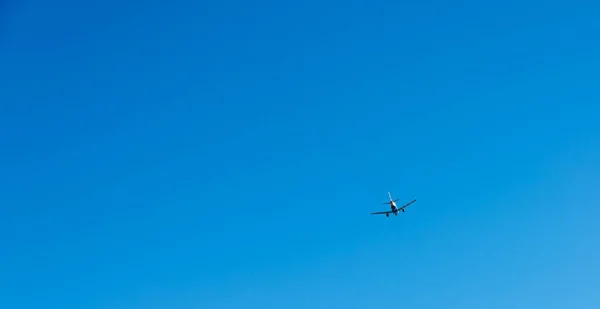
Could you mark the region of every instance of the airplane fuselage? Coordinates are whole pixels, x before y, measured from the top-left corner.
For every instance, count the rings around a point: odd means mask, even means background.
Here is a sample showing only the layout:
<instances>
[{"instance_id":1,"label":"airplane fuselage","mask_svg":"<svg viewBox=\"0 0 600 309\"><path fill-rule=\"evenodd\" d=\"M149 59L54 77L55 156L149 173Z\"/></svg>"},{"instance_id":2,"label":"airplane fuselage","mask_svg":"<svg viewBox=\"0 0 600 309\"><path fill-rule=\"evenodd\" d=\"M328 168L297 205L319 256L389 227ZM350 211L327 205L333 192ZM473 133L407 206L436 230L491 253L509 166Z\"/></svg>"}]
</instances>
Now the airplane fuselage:
<instances>
[{"instance_id":1,"label":"airplane fuselage","mask_svg":"<svg viewBox=\"0 0 600 309\"><path fill-rule=\"evenodd\" d=\"M397 215L399 211L405 212L404 208L400 209L399 209L394 201L390 201L391 211L396 215Z\"/></svg>"},{"instance_id":2,"label":"airplane fuselage","mask_svg":"<svg viewBox=\"0 0 600 309\"><path fill-rule=\"evenodd\" d=\"M392 200L388 203L390 203L391 211L395 214L393 215L398 215L399 209L397 207L396 203ZM403 208L402 211L404 211Z\"/></svg>"}]
</instances>

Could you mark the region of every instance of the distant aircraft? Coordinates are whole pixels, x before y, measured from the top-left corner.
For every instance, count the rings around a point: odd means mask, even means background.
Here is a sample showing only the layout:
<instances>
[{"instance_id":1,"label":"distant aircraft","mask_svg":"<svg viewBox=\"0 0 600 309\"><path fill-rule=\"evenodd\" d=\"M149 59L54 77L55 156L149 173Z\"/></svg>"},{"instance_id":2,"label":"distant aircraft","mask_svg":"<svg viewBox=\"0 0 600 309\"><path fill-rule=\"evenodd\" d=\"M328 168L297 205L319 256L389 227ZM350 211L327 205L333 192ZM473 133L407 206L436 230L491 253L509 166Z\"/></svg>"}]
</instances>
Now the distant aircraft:
<instances>
[{"instance_id":1,"label":"distant aircraft","mask_svg":"<svg viewBox=\"0 0 600 309\"><path fill-rule=\"evenodd\" d=\"M394 203L400 199L397 199L393 200L389 191L388 194L390 201L382 204L389 204L391 208L391 211L378 212L374 212L370 214L385 214L388 218L390 213L392 213L397 216L399 211L405 212L405 208L416 201L416 199L415 199L401 207L397 207L396 203Z\"/></svg>"}]
</instances>

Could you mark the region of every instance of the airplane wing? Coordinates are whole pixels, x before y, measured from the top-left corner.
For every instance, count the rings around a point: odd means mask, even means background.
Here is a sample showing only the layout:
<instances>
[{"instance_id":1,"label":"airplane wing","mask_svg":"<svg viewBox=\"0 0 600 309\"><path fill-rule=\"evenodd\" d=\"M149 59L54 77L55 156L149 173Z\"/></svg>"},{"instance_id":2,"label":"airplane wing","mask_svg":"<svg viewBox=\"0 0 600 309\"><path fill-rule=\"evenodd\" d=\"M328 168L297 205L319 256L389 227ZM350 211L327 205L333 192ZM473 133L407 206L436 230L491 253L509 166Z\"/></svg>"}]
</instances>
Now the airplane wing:
<instances>
[{"instance_id":1,"label":"airplane wing","mask_svg":"<svg viewBox=\"0 0 600 309\"><path fill-rule=\"evenodd\" d=\"M403 209L410 205L416 201L416 199L415 199L410 202L406 204L401 207L399 207L399 209Z\"/></svg>"},{"instance_id":2,"label":"airplane wing","mask_svg":"<svg viewBox=\"0 0 600 309\"><path fill-rule=\"evenodd\" d=\"M391 211L385 211L383 212L374 212L370 214L388 214L393 212Z\"/></svg>"}]
</instances>

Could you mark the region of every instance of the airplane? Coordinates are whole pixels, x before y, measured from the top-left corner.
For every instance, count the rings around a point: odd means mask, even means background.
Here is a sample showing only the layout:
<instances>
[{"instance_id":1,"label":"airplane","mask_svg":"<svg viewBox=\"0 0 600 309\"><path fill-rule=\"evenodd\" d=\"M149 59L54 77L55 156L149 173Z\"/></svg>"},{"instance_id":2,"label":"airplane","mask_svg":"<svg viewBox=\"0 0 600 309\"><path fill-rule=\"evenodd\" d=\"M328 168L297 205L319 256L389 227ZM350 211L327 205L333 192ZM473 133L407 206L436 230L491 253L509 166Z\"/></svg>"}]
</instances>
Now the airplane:
<instances>
[{"instance_id":1,"label":"airplane","mask_svg":"<svg viewBox=\"0 0 600 309\"><path fill-rule=\"evenodd\" d=\"M389 191L388 194L390 201L382 204L389 204L391 208L391 211L378 212L374 212L370 214L385 214L388 218L391 212L392 213L397 216L399 211L405 212L405 208L416 201L416 199L415 199L401 207L397 207L396 203L394 203L400 199L397 199L393 200L390 193Z\"/></svg>"}]
</instances>

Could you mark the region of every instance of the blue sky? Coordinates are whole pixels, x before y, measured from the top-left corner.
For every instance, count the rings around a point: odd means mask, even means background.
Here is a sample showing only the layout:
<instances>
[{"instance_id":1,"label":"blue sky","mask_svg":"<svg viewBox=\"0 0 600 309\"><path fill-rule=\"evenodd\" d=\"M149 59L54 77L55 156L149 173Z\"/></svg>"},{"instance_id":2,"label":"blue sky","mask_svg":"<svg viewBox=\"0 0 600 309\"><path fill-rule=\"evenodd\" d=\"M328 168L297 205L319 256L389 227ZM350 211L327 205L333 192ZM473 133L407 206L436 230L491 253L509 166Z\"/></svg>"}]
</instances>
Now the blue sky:
<instances>
[{"instance_id":1,"label":"blue sky","mask_svg":"<svg viewBox=\"0 0 600 309\"><path fill-rule=\"evenodd\" d=\"M307 1L300 3L223 1L219 3L138 1L84 3L4 0L0 60L0 307L7 308L221 309L240 308L540 308L599 308L600 228L596 222L600 212L600 95L598 91L600 8L596 3L546 1L444 2ZM389 219L368 214L384 209L388 191L403 201L417 200L403 215Z\"/></svg>"}]
</instances>

